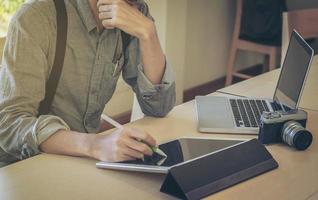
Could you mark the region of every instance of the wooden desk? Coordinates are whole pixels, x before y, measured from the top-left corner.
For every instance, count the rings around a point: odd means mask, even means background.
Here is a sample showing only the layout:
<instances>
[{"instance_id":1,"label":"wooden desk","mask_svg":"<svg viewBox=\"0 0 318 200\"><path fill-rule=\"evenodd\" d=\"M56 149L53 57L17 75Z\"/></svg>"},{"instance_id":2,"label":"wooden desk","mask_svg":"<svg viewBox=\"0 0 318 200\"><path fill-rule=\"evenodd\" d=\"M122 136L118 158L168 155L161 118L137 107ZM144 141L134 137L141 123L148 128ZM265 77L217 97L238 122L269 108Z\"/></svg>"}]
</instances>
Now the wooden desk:
<instances>
[{"instance_id":1,"label":"wooden desk","mask_svg":"<svg viewBox=\"0 0 318 200\"><path fill-rule=\"evenodd\" d=\"M0 200L10 199L39 200L48 199L69 200L73 199L80 200L109 199L175 199L158 191L165 176L159 175L115 171L107 170L100 170L95 168L95 160L43 154L7 167L0 169ZM217 200L240 199L244 200L267 199L293 200L308 199L315 200L318 196L318 145L317 141L318 129L318 112L309 111L308 129L314 134L316 139L308 150L303 152L296 151L282 144L268 146L269 150L280 165L278 169L252 179L227 189L207 198ZM176 107L167 118L157 119L147 117L127 126L137 127L152 133L158 141L162 142L184 136L190 136L216 138L253 138L250 136L213 134L202 134L197 132L194 102L190 102ZM243 82L224 90L225 91L237 92L243 95L270 97L274 89L263 83L277 76L275 71L262 76ZM254 84L261 84L261 90L256 88Z\"/></svg>"}]
</instances>

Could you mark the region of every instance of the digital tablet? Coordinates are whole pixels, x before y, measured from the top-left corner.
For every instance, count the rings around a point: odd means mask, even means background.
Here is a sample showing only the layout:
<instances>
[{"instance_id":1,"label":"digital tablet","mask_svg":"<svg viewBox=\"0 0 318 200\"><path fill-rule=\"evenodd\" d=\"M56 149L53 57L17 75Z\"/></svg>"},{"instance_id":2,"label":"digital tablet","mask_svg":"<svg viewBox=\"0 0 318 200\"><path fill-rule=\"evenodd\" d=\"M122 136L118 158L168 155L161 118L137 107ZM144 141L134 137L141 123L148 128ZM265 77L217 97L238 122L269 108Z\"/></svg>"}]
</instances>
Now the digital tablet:
<instances>
[{"instance_id":1,"label":"digital tablet","mask_svg":"<svg viewBox=\"0 0 318 200\"><path fill-rule=\"evenodd\" d=\"M160 166L148 161L147 159L143 160L137 160L118 163L99 162L95 164L97 168L118 170L131 171L144 172L155 173L159 173L166 174L171 167L203 157L233 146L248 141L246 140L220 139L191 138L182 138L175 140L159 145L159 148L168 156Z\"/></svg>"}]
</instances>

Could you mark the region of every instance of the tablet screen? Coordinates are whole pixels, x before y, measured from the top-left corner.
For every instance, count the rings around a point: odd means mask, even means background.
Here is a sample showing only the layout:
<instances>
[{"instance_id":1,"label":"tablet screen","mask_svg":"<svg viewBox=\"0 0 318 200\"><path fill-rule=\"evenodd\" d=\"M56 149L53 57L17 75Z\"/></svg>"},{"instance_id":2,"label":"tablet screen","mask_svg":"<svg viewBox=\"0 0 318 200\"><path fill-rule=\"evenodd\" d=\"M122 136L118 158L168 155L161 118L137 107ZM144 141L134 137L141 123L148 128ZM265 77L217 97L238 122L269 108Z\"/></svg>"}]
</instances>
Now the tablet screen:
<instances>
[{"instance_id":1,"label":"tablet screen","mask_svg":"<svg viewBox=\"0 0 318 200\"><path fill-rule=\"evenodd\" d=\"M168 156L161 166L171 167L171 166L193 159L213 152L242 142L244 141L240 140L221 140L211 139L185 138L181 138L183 139L176 140L160 145L159 144L159 148ZM126 163L132 164L153 165L157 165L149 161L149 159L143 160L138 160L123 162Z\"/></svg>"}]
</instances>

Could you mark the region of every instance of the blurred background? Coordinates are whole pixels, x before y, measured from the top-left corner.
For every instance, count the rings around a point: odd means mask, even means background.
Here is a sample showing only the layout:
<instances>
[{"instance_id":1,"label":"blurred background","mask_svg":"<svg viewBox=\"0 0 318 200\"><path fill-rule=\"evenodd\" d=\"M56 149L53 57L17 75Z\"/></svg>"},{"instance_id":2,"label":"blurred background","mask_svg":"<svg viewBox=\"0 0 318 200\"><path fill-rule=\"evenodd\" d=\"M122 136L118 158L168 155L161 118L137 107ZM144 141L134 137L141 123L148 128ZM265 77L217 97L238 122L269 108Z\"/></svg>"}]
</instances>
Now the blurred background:
<instances>
[{"instance_id":1,"label":"blurred background","mask_svg":"<svg viewBox=\"0 0 318 200\"><path fill-rule=\"evenodd\" d=\"M238 0L147 0L156 23L160 40L169 62L173 67L176 74L177 86L177 104L194 99L194 95L202 95L210 93L225 86L226 75L228 68L231 49L233 46L233 36L236 20L237 4ZM122 123L129 122L133 106L134 98L131 90L121 79L118 84L116 92L110 103L105 107L105 113L113 117ZM240 71L250 71L257 74L262 72L262 69L258 70L264 62L265 56L259 53L244 51L238 51L236 57L235 68ZM9 20L12 15L25 0L0 0L0 52L2 56L2 49L5 39ZM318 0L286 0L286 7L287 11L312 8L318 8ZM234 78L234 82L240 81L240 78ZM276 61L281 57L275 57Z\"/></svg>"}]
</instances>

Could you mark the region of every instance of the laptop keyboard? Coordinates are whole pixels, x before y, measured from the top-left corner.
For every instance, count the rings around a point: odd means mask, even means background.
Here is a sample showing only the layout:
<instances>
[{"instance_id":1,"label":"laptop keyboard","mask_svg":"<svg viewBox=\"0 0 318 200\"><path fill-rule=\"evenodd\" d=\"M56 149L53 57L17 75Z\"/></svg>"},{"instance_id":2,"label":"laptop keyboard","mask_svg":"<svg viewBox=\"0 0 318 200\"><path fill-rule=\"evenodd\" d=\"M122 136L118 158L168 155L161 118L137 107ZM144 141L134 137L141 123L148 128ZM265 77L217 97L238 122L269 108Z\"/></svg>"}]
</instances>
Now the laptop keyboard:
<instances>
[{"instance_id":1,"label":"laptop keyboard","mask_svg":"<svg viewBox=\"0 0 318 200\"><path fill-rule=\"evenodd\" d=\"M259 123L261 115L264 111L268 112L270 111L266 103L267 102L263 100L243 99L230 99L230 103L235 120L236 126L239 127L259 127Z\"/></svg>"},{"instance_id":2,"label":"laptop keyboard","mask_svg":"<svg viewBox=\"0 0 318 200\"><path fill-rule=\"evenodd\" d=\"M281 110L282 110L282 106L279 104L275 102L272 102L270 103L274 111Z\"/></svg>"},{"instance_id":3,"label":"laptop keyboard","mask_svg":"<svg viewBox=\"0 0 318 200\"><path fill-rule=\"evenodd\" d=\"M292 109L287 106L278 104L277 102L272 102L270 103L272 108L273 108L274 111L282 111L283 110L287 112L291 110Z\"/></svg>"}]
</instances>

